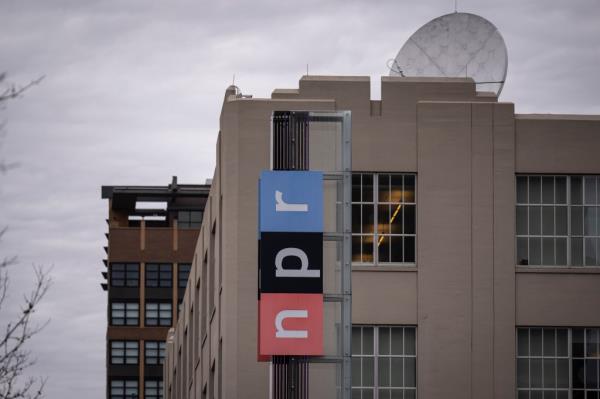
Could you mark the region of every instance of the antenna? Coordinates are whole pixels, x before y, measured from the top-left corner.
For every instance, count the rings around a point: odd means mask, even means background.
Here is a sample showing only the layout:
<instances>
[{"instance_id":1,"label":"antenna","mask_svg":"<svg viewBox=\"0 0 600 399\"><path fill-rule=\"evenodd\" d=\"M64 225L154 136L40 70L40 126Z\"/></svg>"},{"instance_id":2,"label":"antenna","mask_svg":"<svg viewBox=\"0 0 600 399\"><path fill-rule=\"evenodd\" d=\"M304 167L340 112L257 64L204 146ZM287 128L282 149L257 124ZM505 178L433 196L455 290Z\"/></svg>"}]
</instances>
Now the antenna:
<instances>
[{"instance_id":1,"label":"antenna","mask_svg":"<svg viewBox=\"0 0 600 399\"><path fill-rule=\"evenodd\" d=\"M232 85L236 86L235 85L235 74L233 74Z\"/></svg>"},{"instance_id":2,"label":"antenna","mask_svg":"<svg viewBox=\"0 0 600 399\"><path fill-rule=\"evenodd\" d=\"M307 62L306 67L306 74L308 77L309 73L309 65Z\"/></svg>"},{"instance_id":3,"label":"antenna","mask_svg":"<svg viewBox=\"0 0 600 399\"><path fill-rule=\"evenodd\" d=\"M457 13L457 4L458 0L455 0L454 3L454 12Z\"/></svg>"},{"instance_id":4,"label":"antenna","mask_svg":"<svg viewBox=\"0 0 600 399\"><path fill-rule=\"evenodd\" d=\"M417 30L404 44L393 61L388 61L390 76L423 77L471 77L475 82L477 91L488 91L500 95L506 78L508 59L506 45L498 29L489 21L477 15L457 11L434 19ZM454 0L456 8L458 0Z\"/></svg>"}]
</instances>

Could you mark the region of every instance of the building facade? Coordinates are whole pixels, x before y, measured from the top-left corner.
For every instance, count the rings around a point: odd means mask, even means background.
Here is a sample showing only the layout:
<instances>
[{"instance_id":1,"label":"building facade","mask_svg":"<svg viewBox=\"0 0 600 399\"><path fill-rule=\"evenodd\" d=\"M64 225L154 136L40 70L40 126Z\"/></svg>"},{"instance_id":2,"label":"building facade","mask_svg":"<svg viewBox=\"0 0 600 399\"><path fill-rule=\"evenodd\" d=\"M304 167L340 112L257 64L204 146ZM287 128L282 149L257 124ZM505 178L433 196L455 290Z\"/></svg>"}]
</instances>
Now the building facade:
<instances>
[{"instance_id":1,"label":"building facade","mask_svg":"<svg viewBox=\"0 0 600 399\"><path fill-rule=\"evenodd\" d=\"M499 102L493 94L477 92L471 79L382 77L380 101L371 100L369 77L304 76L296 89L275 90L270 99L256 99L240 95L233 86L226 91L221 115L215 172L180 314L167 343L164 390L166 398L267 398L270 391L269 364L257 361L257 180L261 171L270 167L270 121L273 111L325 111L348 110L352 112L353 376L353 398L417 398L597 398L600 391L600 289L600 156L600 116L515 114L512 103ZM318 364L309 365L310 398L335 397L336 374Z\"/></svg>"},{"instance_id":2,"label":"building facade","mask_svg":"<svg viewBox=\"0 0 600 399\"><path fill-rule=\"evenodd\" d=\"M102 198L108 200L108 227L105 265L108 269L103 274L107 281L101 286L108 293L107 310L106 370L107 398L112 399L140 398L157 399L162 397L163 385L162 371L167 333L178 316L178 305L183 297L201 224L204 207L210 185L178 185L175 176L170 186L102 186Z\"/></svg>"}]
</instances>

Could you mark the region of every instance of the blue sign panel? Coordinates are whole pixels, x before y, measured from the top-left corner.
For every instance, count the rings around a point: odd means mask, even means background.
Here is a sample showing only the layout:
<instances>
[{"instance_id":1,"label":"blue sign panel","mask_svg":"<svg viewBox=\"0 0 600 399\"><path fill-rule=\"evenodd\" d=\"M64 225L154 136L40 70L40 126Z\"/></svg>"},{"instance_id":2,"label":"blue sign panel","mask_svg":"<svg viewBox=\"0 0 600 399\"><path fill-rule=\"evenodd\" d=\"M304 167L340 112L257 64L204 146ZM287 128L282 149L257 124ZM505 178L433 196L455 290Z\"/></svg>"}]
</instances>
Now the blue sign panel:
<instances>
[{"instance_id":1,"label":"blue sign panel","mask_svg":"<svg viewBox=\"0 0 600 399\"><path fill-rule=\"evenodd\" d=\"M263 171L260 178L259 191L259 231L264 232L323 232L323 172L307 171Z\"/></svg>"}]
</instances>

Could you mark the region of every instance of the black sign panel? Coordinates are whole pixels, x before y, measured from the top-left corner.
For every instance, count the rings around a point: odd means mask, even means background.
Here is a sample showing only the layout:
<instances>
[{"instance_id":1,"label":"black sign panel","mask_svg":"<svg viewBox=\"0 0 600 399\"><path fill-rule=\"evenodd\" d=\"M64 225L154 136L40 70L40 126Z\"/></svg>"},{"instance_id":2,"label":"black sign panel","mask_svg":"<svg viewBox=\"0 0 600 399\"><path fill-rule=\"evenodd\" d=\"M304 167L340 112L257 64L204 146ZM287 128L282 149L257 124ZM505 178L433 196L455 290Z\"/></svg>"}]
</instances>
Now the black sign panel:
<instances>
[{"instance_id":1,"label":"black sign panel","mask_svg":"<svg viewBox=\"0 0 600 399\"><path fill-rule=\"evenodd\" d=\"M265 293L323 293L323 233L308 233L262 232L259 246L260 292Z\"/></svg>"}]
</instances>

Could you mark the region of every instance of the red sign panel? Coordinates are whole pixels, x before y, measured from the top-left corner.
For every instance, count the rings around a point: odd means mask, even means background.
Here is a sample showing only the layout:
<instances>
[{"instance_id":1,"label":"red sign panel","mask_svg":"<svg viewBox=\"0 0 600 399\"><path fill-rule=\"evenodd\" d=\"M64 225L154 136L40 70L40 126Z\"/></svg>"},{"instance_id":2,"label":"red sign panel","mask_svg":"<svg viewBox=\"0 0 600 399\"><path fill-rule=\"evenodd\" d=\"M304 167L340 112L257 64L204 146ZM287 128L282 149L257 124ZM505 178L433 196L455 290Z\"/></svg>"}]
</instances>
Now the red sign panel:
<instances>
[{"instance_id":1,"label":"red sign panel","mask_svg":"<svg viewBox=\"0 0 600 399\"><path fill-rule=\"evenodd\" d=\"M259 355L323 355L323 294L293 294L263 293L260 298L259 321Z\"/></svg>"}]
</instances>

